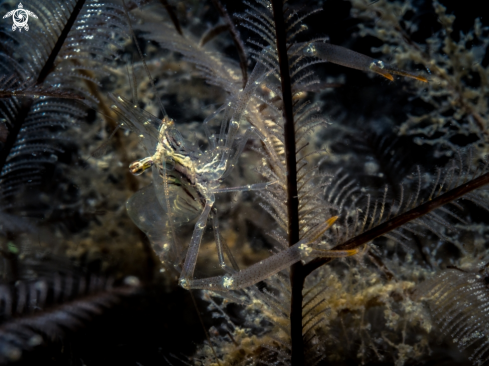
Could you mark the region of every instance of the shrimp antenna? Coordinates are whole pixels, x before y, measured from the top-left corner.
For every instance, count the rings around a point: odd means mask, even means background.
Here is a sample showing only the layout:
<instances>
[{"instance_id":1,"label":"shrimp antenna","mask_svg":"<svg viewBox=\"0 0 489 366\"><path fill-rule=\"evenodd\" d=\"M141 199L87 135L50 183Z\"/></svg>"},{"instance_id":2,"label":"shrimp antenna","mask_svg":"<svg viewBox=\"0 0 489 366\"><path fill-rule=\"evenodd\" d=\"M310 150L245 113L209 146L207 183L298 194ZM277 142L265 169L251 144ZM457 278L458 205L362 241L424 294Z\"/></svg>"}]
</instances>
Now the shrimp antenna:
<instances>
[{"instance_id":1,"label":"shrimp antenna","mask_svg":"<svg viewBox=\"0 0 489 366\"><path fill-rule=\"evenodd\" d=\"M208 332L206 328L202 318L196 301L194 296L192 292L192 290L189 291L189 292L193 302L194 307L196 311L200 322L205 334L206 338L215 358L217 362L218 366L221 366L221 364L218 357L216 352L213 346Z\"/></svg>"},{"instance_id":2,"label":"shrimp antenna","mask_svg":"<svg viewBox=\"0 0 489 366\"><path fill-rule=\"evenodd\" d=\"M87 104L84 105L98 113L104 117L109 119L113 119L117 124L113 130L110 135L100 146L90 153L90 157L85 160L88 161L91 157L98 158L102 157L105 153L108 145L110 141L118 130L121 128L121 123L118 123L114 118L95 109L91 107ZM134 72L134 66L132 57L130 61L131 65L130 69L126 64L126 68L128 79L131 86L132 99L131 101L133 105L137 105L138 99L137 85Z\"/></svg>"},{"instance_id":3,"label":"shrimp antenna","mask_svg":"<svg viewBox=\"0 0 489 366\"><path fill-rule=\"evenodd\" d=\"M124 11L126 16L130 31L135 43L142 61L145 70L149 79L150 79L154 94L158 101L160 105L160 109L163 114L163 124L167 120L169 120L169 117L164 108L160 98L158 97L155 85L152 77L145 61L142 53L133 31L130 19L125 2L125 0L122 0ZM166 174L166 166L165 159L162 159L162 164L164 173L162 177L165 195L165 201L167 208L168 217L170 222L170 226L173 239L173 243L176 249L177 244L175 231L174 227L173 216L171 212L171 208L169 200L169 196L168 181ZM205 327L195 300L192 293L190 292L193 302L195 308L199 317L199 319L203 328L209 344L219 366L221 366L215 350L210 340L209 335Z\"/></svg>"},{"instance_id":4,"label":"shrimp antenna","mask_svg":"<svg viewBox=\"0 0 489 366\"><path fill-rule=\"evenodd\" d=\"M125 1L125 0L121 1L123 2L124 13L127 19L127 21L131 35L134 40L134 42L138 51L138 53L142 61L143 66L148 77L151 83L153 91L155 96L158 101L160 109L164 117L168 117L168 115L162 103L160 98L158 96L156 88L148 67L146 63L143 55L138 43L134 32L132 26L131 22Z\"/></svg>"},{"instance_id":5,"label":"shrimp antenna","mask_svg":"<svg viewBox=\"0 0 489 366\"><path fill-rule=\"evenodd\" d=\"M126 65L127 72L130 84L131 84L132 99L132 103L135 105L139 104L138 103L138 99L137 84L134 71L134 64L131 56L130 63L131 61L131 66L130 68Z\"/></svg>"},{"instance_id":6,"label":"shrimp antenna","mask_svg":"<svg viewBox=\"0 0 489 366\"><path fill-rule=\"evenodd\" d=\"M180 256L180 252L178 249L176 237L176 233L174 225L173 218L169 196L169 190L168 181L166 173L166 163L164 157L162 160L162 168L163 172L162 177L162 183L164 191L165 198L166 212L168 213L169 223L171 234L173 241L172 250L174 254L176 262L181 260ZM153 90L155 96L158 100L163 117L162 123L164 124L171 120L168 115L162 103L160 98L158 97L156 88L152 77L145 61L142 53L134 33L125 1L126 0L122 0L124 11L127 21L131 35L133 38L144 67L146 73L151 83Z\"/></svg>"}]
</instances>

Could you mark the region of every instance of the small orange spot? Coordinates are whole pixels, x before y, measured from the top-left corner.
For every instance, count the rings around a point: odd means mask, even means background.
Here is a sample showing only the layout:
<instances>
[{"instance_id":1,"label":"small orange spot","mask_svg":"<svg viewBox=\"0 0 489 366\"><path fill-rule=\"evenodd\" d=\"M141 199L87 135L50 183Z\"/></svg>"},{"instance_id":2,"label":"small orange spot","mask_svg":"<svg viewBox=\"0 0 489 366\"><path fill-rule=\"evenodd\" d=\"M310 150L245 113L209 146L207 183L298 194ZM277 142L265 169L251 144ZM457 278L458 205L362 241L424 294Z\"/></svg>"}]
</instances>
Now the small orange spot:
<instances>
[{"instance_id":1,"label":"small orange spot","mask_svg":"<svg viewBox=\"0 0 489 366\"><path fill-rule=\"evenodd\" d=\"M346 250L345 253L346 251L346 256L352 256L358 254L359 250L357 249L352 249L350 250Z\"/></svg>"},{"instance_id":2,"label":"small orange spot","mask_svg":"<svg viewBox=\"0 0 489 366\"><path fill-rule=\"evenodd\" d=\"M384 69L379 67L373 63L373 64L370 65L370 70L390 80L391 81L395 80L394 79L392 75Z\"/></svg>"},{"instance_id":3,"label":"small orange spot","mask_svg":"<svg viewBox=\"0 0 489 366\"><path fill-rule=\"evenodd\" d=\"M394 81L394 77L391 74L387 73L381 73L379 72L377 73L391 81Z\"/></svg>"},{"instance_id":4,"label":"small orange spot","mask_svg":"<svg viewBox=\"0 0 489 366\"><path fill-rule=\"evenodd\" d=\"M334 216L332 217L325 222L328 224L327 228L331 227L335 222L338 218L340 216Z\"/></svg>"},{"instance_id":5,"label":"small orange spot","mask_svg":"<svg viewBox=\"0 0 489 366\"><path fill-rule=\"evenodd\" d=\"M422 76L414 76L414 78L420 81L427 83L428 81L428 79Z\"/></svg>"}]
</instances>

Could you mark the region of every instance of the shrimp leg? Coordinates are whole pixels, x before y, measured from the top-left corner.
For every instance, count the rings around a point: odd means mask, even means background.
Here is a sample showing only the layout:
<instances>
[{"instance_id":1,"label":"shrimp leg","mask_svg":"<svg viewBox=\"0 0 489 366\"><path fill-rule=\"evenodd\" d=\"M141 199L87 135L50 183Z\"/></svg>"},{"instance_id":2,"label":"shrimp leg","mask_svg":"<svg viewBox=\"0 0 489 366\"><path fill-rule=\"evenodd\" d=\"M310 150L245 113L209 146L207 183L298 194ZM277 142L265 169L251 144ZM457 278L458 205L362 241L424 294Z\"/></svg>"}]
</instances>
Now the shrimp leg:
<instances>
[{"instance_id":1,"label":"shrimp leg","mask_svg":"<svg viewBox=\"0 0 489 366\"><path fill-rule=\"evenodd\" d=\"M310 231L302 240L283 251L277 253L245 269L235 273L202 279L196 279L191 281L191 287L195 289L205 289L219 291L239 290L248 287L268 278L273 275L289 267L293 264L299 261L305 256L310 255L313 249L308 246L315 241L336 221L337 217L335 216ZM319 256L335 258L351 256L358 253L360 249L353 249L351 250L322 250Z\"/></svg>"},{"instance_id":2,"label":"shrimp leg","mask_svg":"<svg viewBox=\"0 0 489 366\"><path fill-rule=\"evenodd\" d=\"M215 196L212 194L207 197L204 209L195 225L191 240L188 249L183 267L179 280L179 285L186 289L195 288L192 280L203 234L210 212L215 202Z\"/></svg>"},{"instance_id":3,"label":"shrimp leg","mask_svg":"<svg viewBox=\"0 0 489 366\"><path fill-rule=\"evenodd\" d=\"M424 82L429 82L425 77L413 74L406 71L400 70L390 65L385 64L381 61L343 47L327 43L313 42L308 45L303 51L304 54L308 56L313 56L327 61L333 63L347 67L364 71L372 71L392 81L394 80L392 74L394 74L415 79Z\"/></svg>"}]
</instances>

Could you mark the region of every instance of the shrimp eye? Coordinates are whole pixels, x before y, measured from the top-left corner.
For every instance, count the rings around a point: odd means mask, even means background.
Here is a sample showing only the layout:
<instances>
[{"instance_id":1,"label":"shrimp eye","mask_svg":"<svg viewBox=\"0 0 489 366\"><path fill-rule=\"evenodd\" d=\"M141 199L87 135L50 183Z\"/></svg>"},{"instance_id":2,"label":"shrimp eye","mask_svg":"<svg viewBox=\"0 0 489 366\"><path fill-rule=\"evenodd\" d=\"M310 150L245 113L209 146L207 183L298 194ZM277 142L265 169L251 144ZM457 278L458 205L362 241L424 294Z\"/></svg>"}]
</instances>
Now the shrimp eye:
<instances>
[{"instance_id":1,"label":"shrimp eye","mask_svg":"<svg viewBox=\"0 0 489 366\"><path fill-rule=\"evenodd\" d=\"M138 161L129 165L129 169L132 174L134 175L138 175L142 174L144 170L142 168L142 164L138 163L140 162Z\"/></svg>"},{"instance_id":2,"label":"shrimp eye","mask_svg":"<svg viewBox=\"0 0 489 366\"><path fill-rule=\"evenodd\" d=\"M134 162L129 165L129 169L132 174L135 175L141 175L144 171L148 169L153 165L153 161L151 157L148 157Z\"/></svg>"}]
</instances>

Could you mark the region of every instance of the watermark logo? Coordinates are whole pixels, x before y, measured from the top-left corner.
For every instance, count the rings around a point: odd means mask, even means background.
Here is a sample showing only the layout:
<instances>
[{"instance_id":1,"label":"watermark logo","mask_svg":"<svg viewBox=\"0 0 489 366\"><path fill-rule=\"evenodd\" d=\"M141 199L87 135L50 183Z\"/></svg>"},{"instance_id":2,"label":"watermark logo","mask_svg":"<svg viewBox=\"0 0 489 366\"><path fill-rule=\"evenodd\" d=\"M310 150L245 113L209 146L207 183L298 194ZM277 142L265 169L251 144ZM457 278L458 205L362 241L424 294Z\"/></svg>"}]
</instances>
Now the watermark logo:
<instances>
[{"instance_id":1,"label":"watermark logo","mask_svg":"<svg viewBox=\"0 0 489 366\"><path fill-rule=\"evenodd\" d=\"M23 8L23 4L19 3L18 8L13 10L9 12L5 15L3 17L4 19L8 17L12 16L13 22L12 29L14 32L17 28L18 29L20 33L23 27L27 31L29 30L28 21L29 16L31 16L37 19L38 17L32 12Z\"/></svg>"}]
</instances>

